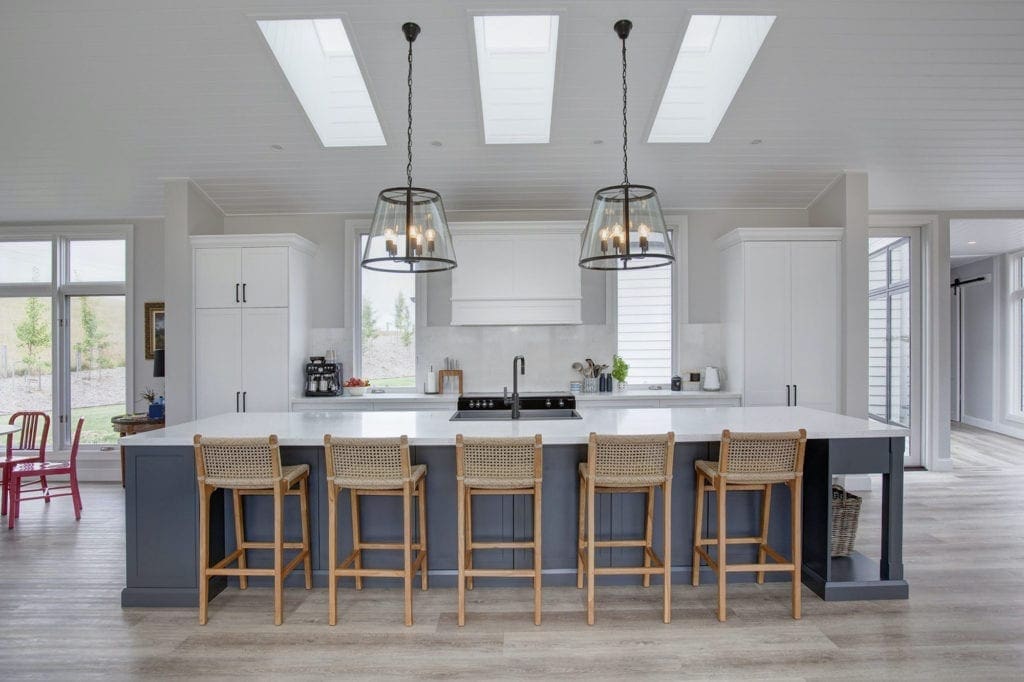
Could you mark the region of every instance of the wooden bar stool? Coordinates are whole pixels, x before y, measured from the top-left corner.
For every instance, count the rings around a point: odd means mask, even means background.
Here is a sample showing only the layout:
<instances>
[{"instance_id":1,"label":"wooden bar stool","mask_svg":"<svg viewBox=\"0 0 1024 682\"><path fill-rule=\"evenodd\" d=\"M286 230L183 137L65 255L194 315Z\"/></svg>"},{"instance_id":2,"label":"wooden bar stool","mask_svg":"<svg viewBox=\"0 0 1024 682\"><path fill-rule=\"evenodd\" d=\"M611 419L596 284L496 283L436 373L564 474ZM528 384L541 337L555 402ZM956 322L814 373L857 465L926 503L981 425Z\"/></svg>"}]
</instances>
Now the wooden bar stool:
<instances>
[{"instance_id":1,"label":"wooden bar stool","mask_svg":"<svg viewBox=\"0 0 1024 682\"><path fill-rule=\"evenodd\" d=\"M764 433L732 433L728 430L722 431L719 461L697 460L695 466L697 479L692 584L699 586L701 558L716 572L718 585L718 620L726 621L726 596L727 574L731 572L757 572L757 583L763 584L765 571L790 571L792 578L792 614L794 619L801 618L801 539L802 535L801 502L803 466L807 436L804 429L792 432ZM760 534L756 536L728 538L726 534L726 494L734 491L760 491L762 495ZM789 487L791 500L791 560L787 560L767 544L769 527L772 485L783 484ZM734 544L758 544L758 563L727 564L727 546ZM704 496L707 491L717 494L717 537L703 537ZM707 550L708 546L717 546L717 561L713 560ZM767 564L768 556L777 563Z\"/></svg>"},{"instance_id":2,"label":"wooden bar stool","mask_svg":"<svg viewBox=\"0 0 1024 682\"><path fill-rule=\"evenodd\" d=\"M272 435L267 438L206 438L195 434L194 446L199 492L199 623L206 624L208 619L209 579L214 576L238 576L240 589L247 589L249 576L272 576L274 584L274 623L279 626L283 621L283 581L302 562L304 566L306 590L312 589L308 497L309 465L282 466L277 436ZM235 524L236 549L214 565L209 566L209 523L211 494L219 488L232 490ZM273 496L274 541L270 542L245 541L242 496ZM302 532L302 542L284 542L284 499L290 496L299 497ZM274 568L251 568L247 566L246 552L253 549L273 551ZM300 551L289 563L284 564L285 549ZM237 568L226 567L237 561Z\"/></svg>"},{"instance_id":3,"label":"wooden bar stool","mask_svg":"<svg viewBox=\"0 0 1024 682\"><path fill-rule=\"evenodd\" d=\"M473 577L509 577L532 578L534 590L534 624L540 626L542 602L541 591L542 576L541 525L543 456L541 436L514 438L467 438L458 433L456 440L458 505L458 626L465 626L465 593L468 581L471 590ZM528 541L496 542L475 542L472 536L472 496L477 495L518 495L533 495L533 539ZM533 554L533 569L473 569L473 551L490 549L530 549Z\"/></svg>"},{"instance_id":4,"label":"wooden bar stool","mask_svg":"<svg viewBox=\"0 0 1024 682\"><path fill-rule=\"evenodd\" d=\"M661 574L663 578L663 619L666 624L671 622L671 483L675 434L670 432L664 435L635 435L621 436L589 434L588 461L579 465L580 487L577 581L577 588L583 588L585 573L587 590L587 624L593 626L595 581L596 575L642 575L644 588L649 586L651 575ZM605 493L642 493L648 495L644 537L640 539L618 540L596 540L595 495ZM644 554L643 567L596 567L595 550L601 547L641 547ZM653 548L654 493L657 487L662 488L664 521L663 556L658 557Z\"/></svg>"},{"instance_id":5,"label":"wooden bar stool","mask_svg":"<svg viewBox=\"0 0 1024 682\"><path fill-rule=\"evenodd\" d=\"M404 579L405 614L405 626L413 625L412 585L414 574L419 571L422 591L428 589L426 506L425 479L428 468L424 465L410 465L408 438L335 438L328 434L324 436L329 510L329 625L337 623L337 578L354 576L356 589L362 590L362 577L395 577ZM403 542L363 542L360 533L359 496L394 496L402 498ZM338 494L342 488L348 488L350 493L353 551L339 564L337 560L337 514ZM403 554L403 567L399 569L380 569L362 568L362 553L366 550L401 550ZM418 499L419 534L418 543L413 536L412 508L414 498Z\"/></svg>"}]
</instances>

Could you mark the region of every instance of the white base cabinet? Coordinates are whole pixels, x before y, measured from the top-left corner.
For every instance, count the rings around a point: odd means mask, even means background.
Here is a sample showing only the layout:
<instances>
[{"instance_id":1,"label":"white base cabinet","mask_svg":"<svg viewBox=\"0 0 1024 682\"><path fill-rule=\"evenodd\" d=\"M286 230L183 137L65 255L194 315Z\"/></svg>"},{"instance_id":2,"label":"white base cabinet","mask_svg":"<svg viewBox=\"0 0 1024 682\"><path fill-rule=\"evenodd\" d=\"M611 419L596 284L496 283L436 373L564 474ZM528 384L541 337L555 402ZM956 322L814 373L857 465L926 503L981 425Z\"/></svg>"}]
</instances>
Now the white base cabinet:
<instances>
[{"instance_id":1,"label":"white base cabinet","mask_svg":"<svg viewBox=\"0 0 1024 682\"><path fill-rule=\"evenodd\" d=\"M289 410L290 396L301 392L307 343L310 263L315 245L296 235L220 235L192 237L194 257L195 403L196 419L231 412L276 412Z\"/></svg>"},{"instance_id":2,"label":"white base cabinet","mask_svg":"<svg viewBox=\"0 0 1024 682\"><path fill-rule=\"evenodd\" d=\"M767 229L739 228L718 240L721 253L721 299L726 365L729 378L729 390L741 392L744 406L798 405L833 412L839 409L841 246L843 230L832 228Z\"/></svg>"}]
</instances>

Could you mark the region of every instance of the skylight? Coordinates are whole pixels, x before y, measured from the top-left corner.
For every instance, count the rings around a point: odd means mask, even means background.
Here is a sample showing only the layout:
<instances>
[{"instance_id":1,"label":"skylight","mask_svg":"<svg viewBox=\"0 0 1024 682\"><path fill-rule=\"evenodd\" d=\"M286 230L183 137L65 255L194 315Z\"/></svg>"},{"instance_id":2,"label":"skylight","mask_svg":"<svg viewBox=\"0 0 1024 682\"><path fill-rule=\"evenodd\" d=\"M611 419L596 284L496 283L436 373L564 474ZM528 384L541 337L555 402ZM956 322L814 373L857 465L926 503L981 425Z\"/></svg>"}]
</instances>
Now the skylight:
<instances>
[{"instance_id":1,"label":"skylight","mask_svg":"<svg viewBox=\"0 0 1024 682\"><path fill-rule=\"evenodd\" d=\"M555 15L517 15L499 16L474 16L478 71L486 144L549 143L550 135L559 17Z\"/></svg>"},{"instance_id":2,"label":"skylight","mask_svg":"<svg viewBox=\"0 0 1024 682\"><path fill-rule=\"evenodd\" d=\"M325 147L379 146L387 143L342 20L335 18L257 21L259 27L300 103Z\"/></svg>"},{"instance_id":3,"label":"skylight","mask_svg":"<svg viewBox=\"0 0 1024 682\"><path fill-rule=\"evenodd\" d=\"M739 15L692 15L648 139L652 143L706 143L710 142L761 47L776 17Z\"/></svg>"}]
</instances>

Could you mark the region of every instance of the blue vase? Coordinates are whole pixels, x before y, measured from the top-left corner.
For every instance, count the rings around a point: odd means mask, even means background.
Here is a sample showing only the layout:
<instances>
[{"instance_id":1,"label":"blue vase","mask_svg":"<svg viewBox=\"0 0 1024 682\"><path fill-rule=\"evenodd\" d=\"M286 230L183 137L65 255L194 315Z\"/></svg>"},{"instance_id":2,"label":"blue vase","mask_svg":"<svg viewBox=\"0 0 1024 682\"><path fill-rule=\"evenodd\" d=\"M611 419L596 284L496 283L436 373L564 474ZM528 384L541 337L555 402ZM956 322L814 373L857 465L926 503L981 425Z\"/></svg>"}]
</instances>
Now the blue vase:
<instances>
[{"instance_id":1,"label":"blue vase","mask_svg":"<svg viewBox=\"0 0 1024 682\"><path fill-rule=\"evenodd\" d=\"M148 417L151 419L160 419L164 418L165 410L165 405L160 403L153 403L149 405L148 412Z\"/></svg>"}]
</instances>

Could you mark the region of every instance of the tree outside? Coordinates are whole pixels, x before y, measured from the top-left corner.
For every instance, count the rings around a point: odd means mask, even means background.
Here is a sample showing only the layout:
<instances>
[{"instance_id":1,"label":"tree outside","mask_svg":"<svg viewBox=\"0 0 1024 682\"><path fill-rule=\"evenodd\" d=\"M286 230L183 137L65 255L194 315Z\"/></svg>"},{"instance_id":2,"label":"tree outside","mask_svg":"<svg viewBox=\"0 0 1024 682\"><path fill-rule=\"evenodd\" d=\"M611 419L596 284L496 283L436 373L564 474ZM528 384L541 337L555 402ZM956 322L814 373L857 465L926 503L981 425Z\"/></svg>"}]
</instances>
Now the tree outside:
<instances>
[{"instance_id":1,"label":"tree outside","mask_svg":"<svg viewBox=\"0 0 1024 682\"><path fill-rule=\"evenodd\" d=\"M395 301L394 314L395 326L403 345L408 349L414 338L415 328L405 296L402 292L399 292Z\"/></svg>"},{"instance_id":2,"label":"tree outside","mask_svg":"<svg viewBox=\"0 0 1024 682\"><path fill-rule=\"evenodd\" d=\"M38 297L29 297L25 302L23 319L16 326L15 331L18 342L18 346L23 352L21 360L25 368L25 374L37 376L38 389L42 390L42 374L51 364L45 360L44 350L50 349L51 341L49 311L45 309Z\"/></svg>"}]
</instances>

